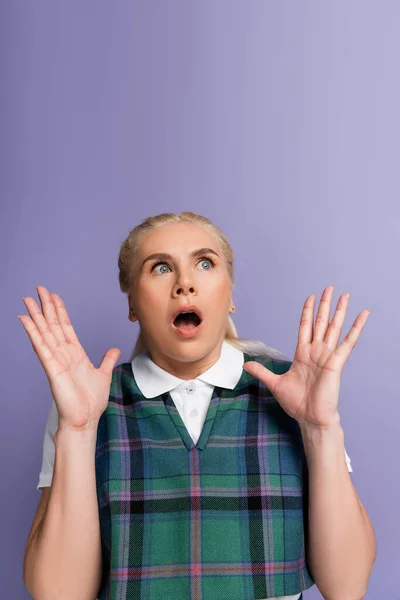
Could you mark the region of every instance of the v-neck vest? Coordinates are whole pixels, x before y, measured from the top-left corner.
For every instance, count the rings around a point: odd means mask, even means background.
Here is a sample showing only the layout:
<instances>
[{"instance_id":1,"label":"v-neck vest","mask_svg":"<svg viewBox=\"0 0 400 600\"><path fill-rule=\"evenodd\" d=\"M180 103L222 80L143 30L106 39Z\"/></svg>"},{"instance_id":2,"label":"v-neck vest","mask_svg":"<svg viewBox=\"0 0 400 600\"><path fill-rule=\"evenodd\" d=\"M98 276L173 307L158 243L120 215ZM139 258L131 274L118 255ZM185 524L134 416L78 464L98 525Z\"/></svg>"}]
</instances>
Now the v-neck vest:
<instances>
[{"instance_id":1,"label":"v-neck vest","mask_svg":"<svg viewBox=\"0 0 400 600\"><path fill-rule=\"evenodd\" d=\"M169 392L150 399L145 398L136 384L129 362L117 365L113 371L108 404L99 421L96 445L95 465L103 566L103 578L97 600L256 600L299 593L315 584L306 565L308 469L299 426L282 408L265 385L244 370L234 390L215 387L199 439L194 443L182 420ZM244 361L255 360L279 375L289 370L291 362L244 354Z\"/></svg>"}]
</instances>

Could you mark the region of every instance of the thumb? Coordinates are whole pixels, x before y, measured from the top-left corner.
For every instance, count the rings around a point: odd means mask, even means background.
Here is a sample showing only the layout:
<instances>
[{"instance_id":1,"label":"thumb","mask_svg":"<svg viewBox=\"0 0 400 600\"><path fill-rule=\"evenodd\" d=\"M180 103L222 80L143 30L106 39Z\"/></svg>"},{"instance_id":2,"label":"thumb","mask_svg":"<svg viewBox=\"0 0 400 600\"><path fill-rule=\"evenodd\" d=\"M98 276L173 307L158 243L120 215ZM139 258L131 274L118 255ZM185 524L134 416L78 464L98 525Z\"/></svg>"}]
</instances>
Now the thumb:
<instances>
[{"instance_id":1,"label":"thumb","mask_svg":"<svg viewBox=\"0 0 400 600\"><path fill-rule=\"evenodd\" d=\"M272 393L274 393L274 389L280 377L281 376L274 373L265 367L261 364L255 361L249 361L243 364L243 369L264 383Z\"/></svg>"},{"instance_id":2,"label":"thumb","mask_svg":"<svg viewBox=\"0 0 400 600\"><path fill-rule=\"evenodd\" d=\"M99 369L106 373L110 376L119 358L121 353L120 349L116 348L109 348L105 353L102 361L99 367Z\"/></svg>"}]
</instances>

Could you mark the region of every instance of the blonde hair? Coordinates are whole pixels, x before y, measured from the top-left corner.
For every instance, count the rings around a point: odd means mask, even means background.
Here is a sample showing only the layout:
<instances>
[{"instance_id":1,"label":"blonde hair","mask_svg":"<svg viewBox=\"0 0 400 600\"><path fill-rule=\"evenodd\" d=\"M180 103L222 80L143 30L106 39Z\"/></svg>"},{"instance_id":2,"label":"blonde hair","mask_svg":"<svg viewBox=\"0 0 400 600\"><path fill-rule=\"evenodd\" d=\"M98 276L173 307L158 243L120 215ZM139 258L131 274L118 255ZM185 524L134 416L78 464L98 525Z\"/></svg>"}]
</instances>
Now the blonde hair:
<instances>
[{"instance_id":1,"label":"blonde hair","mask_svg":"<svg viewBox=\"0 0 400 600\"><path fill-rule=\"evenodd\" d=\"M190 211L185 211L178 214L172 213L164 213L144 219L138 226L134 227L121 245L118 260L120 289L124 293L129 294L134 279L134 269L139 253L141 242L151 231L158 227L169 224L184 222L195 224L201 226L214 236L219 243L223 251L232 285L234 284L233 261L233 251L227 239L221 230L207 218ZM250 355L289 360L283 353L266 345L262 342L239 337L232 319L229 315L227 328L224 340ZM141 330L129 359L129 362L137 355L143 352L147 349Z\"/></svg>"}]
</instances>

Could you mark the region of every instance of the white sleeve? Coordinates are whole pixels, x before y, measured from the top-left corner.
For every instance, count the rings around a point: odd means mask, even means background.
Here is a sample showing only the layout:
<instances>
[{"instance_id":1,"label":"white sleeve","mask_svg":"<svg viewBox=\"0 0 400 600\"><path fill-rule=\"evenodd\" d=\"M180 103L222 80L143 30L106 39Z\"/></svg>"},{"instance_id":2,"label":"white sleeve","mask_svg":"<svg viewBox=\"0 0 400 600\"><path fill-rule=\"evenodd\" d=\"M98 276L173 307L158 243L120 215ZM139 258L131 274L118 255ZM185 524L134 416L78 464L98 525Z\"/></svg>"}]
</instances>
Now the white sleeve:
<instances>
[{"instance_id":1,"label":"white sleeve","mask_svg":"<svg viewBox=\"0 0 400 600\"><path fill-rule=\"evenodd\" d=\"M51 485L52 481L54 467L55 453L54 436L58 428L58 411L54 399L52 399L44 434L43 446L42 463L37 489L38 491L40 487L48 487Z\"/></svg>"},{"instance_id":2,"label":"white sleeve","mask_svg":"<svg viewBox=\"0 0 400 600\"><path fill-rule=\"evenodd\" d=\"M348 469L349 472L353 472L353 470L351 464L351 460L346 451L346 448L345 450L345 456Z\"/></svg>"}]
</instances>

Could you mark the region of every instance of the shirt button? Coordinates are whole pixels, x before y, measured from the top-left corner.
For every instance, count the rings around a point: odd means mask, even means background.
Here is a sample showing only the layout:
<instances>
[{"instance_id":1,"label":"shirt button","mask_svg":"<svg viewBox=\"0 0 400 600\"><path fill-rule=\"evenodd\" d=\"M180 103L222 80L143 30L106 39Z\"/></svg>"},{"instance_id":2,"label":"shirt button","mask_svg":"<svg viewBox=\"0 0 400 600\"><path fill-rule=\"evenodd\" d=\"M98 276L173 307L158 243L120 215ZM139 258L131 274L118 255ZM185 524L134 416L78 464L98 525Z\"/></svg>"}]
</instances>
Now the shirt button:
<instances>
[{"instance_id":1,"label":"shirt button","mask_svg":"<svg viewBox=\"0 0 400 600\"><path fill-rule=\"evenodd\" d=\"M199 412L195 409L194 409L190 411L189 416L193 418L197 417L198 413Z\"/></svg>"},{"instance_id":2,"label":"shirt button","mask_svg":"<svg viewBox=\"0 0 400 600\"><path fill-rule=\"evenodd\" d=\"M186 389L187 392L189 393L193 393L195 389L195 384L193 381L191 384L190 383Z\"/></svg>"}]
</instances>

